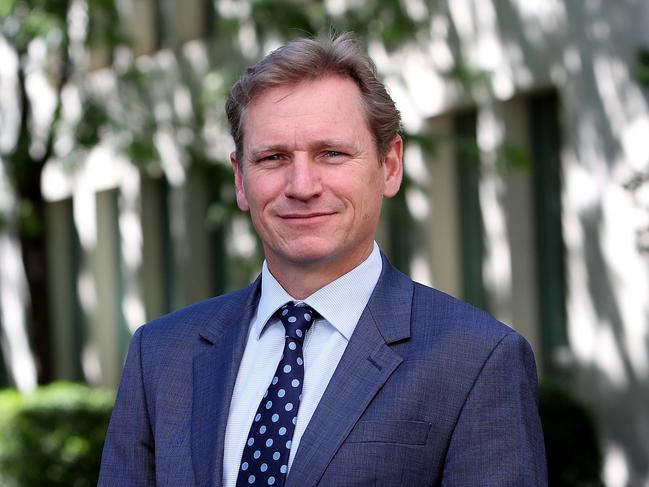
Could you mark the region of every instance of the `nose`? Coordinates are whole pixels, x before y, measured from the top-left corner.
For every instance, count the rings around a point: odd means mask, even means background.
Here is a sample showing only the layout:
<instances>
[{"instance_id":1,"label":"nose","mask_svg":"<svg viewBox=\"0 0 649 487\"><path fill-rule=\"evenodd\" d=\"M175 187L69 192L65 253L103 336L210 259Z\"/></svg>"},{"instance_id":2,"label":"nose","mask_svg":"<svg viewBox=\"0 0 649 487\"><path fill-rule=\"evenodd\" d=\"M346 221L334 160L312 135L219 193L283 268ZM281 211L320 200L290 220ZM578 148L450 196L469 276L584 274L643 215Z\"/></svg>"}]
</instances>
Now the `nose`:
<instances>
[{"instance_id":1,"label":"nose","mask_svg":"<svg viewBox=\"0 0 649 487\"><path fill-rule=\"evenodd\" d=\"M288 168L286 179L285 193L286 197L304 201L316 197L321 194L322 190L321 180L317 164L306 155L302 154L297 154Z\"/></svg>"}]
</instances>

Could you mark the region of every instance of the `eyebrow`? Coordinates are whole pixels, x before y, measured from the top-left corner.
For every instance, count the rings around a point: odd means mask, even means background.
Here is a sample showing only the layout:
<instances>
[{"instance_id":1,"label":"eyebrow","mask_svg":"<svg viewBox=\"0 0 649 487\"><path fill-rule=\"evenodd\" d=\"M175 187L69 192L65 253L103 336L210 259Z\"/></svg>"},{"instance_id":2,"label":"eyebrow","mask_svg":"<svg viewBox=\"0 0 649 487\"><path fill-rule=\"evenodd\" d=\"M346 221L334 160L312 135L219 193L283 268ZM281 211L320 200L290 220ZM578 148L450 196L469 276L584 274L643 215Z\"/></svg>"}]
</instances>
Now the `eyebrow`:
<instances>
[{"instance_id":1,"label":"eyebrow","mask_svg":"<svg viewBox=\"0 0 649 487\"><path fill-rule=\"evenodd\" d=\"M286 150L285 146L281 145L272 145L270 146L263 146L259 148L249 151L250 159L255 159L261 155L266 154L278 152L285 152Z\"/></svg>"}]
</instances>

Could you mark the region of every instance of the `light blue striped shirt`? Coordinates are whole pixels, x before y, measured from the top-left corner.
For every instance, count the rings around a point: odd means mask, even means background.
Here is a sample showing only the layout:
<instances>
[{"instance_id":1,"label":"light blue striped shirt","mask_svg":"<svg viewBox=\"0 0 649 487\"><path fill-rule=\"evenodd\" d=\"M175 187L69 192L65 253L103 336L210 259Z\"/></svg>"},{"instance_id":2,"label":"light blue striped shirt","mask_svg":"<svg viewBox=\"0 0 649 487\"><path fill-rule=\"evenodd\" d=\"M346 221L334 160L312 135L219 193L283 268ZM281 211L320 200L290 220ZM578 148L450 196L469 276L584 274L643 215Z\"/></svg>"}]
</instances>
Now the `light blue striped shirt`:
<instances>
[{"instance_id":1,"label":"light blue striped shirt","mask_svg":"<svg viewBox=\"0 0 649 487\"><path fill-rule=\"evenodd\" d=\"M336 368L360 317L367 304L377 282L382 269L382 261L378 246L376 242L368 258L351 271L335 280L303 300L322 316L313 323L306 337L303 350L305 365L304 385L293 438L288 467L290 468L302 436ZM299 301L290 296L272 275L264 261L262 272L261 295L256 314L251 321L246 346L234 388L225 436L223 478L225 487L235 487L242 454L250 427L260 401L270 382L281 357L284 345L284 329L279 319L271 318L275 311L288 301Z\"/></svg>"}]
</instances>

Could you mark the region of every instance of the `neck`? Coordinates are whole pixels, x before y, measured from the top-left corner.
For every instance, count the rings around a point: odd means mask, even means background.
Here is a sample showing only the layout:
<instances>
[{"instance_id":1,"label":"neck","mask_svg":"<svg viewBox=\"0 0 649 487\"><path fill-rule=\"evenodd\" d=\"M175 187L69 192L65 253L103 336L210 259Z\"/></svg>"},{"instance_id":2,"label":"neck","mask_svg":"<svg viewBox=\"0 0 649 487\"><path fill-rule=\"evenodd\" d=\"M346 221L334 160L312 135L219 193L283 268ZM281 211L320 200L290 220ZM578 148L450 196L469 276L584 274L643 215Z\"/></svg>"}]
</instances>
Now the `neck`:
<instances>
[{"instance_id":1,"label":"neck","mask_svg":"<svg viewBox=\"0 0 649 487\"><path fill-rule=\"evenodd\" d=\"M356 258L347 259L343 262L324 261L320 262L278 262L267 255L268 269L285 291L293 297L300 300L304 299L350 271L366 260L373 250L373 241L369 248L357 253Z\"/></svg>"}]
</instances>

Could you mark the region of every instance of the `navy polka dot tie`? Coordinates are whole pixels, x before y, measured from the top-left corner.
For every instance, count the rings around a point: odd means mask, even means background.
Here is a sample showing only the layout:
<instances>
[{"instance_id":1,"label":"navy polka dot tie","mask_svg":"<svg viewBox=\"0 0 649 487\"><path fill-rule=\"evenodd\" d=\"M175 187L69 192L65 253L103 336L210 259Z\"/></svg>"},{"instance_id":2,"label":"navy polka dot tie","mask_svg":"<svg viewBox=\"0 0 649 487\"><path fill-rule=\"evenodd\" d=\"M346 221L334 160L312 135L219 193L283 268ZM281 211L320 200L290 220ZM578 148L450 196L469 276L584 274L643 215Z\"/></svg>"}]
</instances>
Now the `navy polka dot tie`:
<instances>
[{"instance_id":1,"label":"navy polka dot tie","mask_svg":"<svg viewBox=\"0 0 649 487\"><path fill-rule=\"evenodd\" d=\"M305 335L311 324L318 314L303 302L285 304L275 315L279 317L286 331L283 355L272 380L258 408L246 440L236 485L240 487L253 485L262 486L284 486L294 430L297 418L297 414L302 394L302 383L304 378L303 345Z\"/></svg>"}]
</instances>

